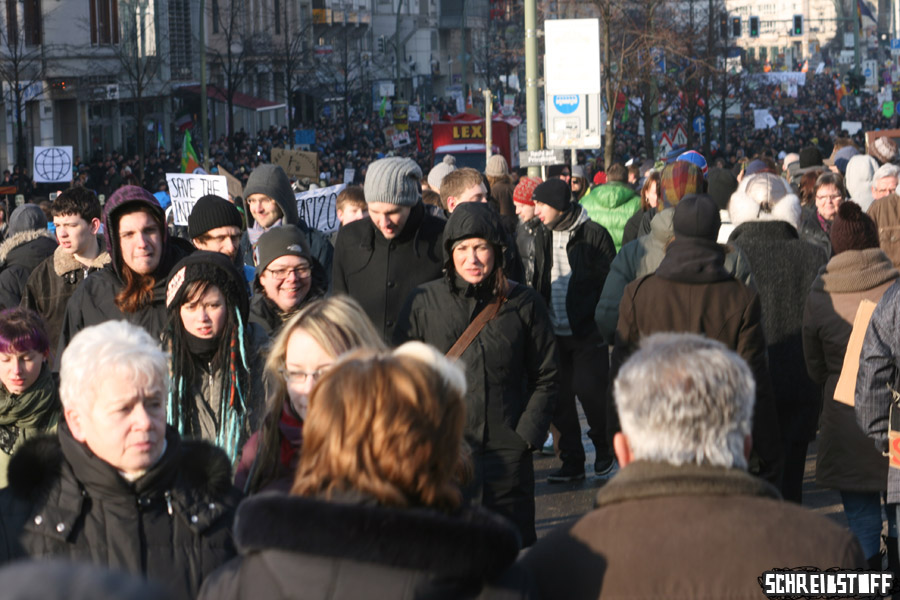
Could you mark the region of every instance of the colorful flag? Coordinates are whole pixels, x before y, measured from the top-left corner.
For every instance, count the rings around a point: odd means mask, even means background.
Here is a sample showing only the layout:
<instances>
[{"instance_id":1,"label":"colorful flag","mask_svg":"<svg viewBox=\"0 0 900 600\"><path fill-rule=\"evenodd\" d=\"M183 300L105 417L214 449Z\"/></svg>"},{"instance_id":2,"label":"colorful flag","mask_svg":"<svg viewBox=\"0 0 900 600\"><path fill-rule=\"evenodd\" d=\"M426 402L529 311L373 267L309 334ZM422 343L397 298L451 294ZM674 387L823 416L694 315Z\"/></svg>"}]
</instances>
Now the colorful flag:
<instances>
[{"instance_id":1,"label":"colorful flag","mask_svg":"<svg viewBox=\"0 0 900 600\"><path fill-rule=\"evenodd\" d=\"M629 103L626 103L622 113L621 123L624 124L628 121L629 117Z\"/></svg>"},{"instance_id":2,"label":"colorful flag","mask_svg":"<svg viewBox=\"0 0 900 600\"><path fill-rule=\"evenodd\" d=\"M801 69L802 74L803 73L807 73L809 65L808 58L804 63Z\"/></svg>"},{"instance_id":3,"label":"colorful flag","mask_svg":"<svg viewBox=\"0 0 900 600\"><path fill-rule=\"evenodd\" d=\"M386 110L387 97L383 95L381 102L379 110L379 115L382 119L385 116Z\"/></svg>"},{"instance_id":4,"label":"colorful flag","mask_svg":"<svg viewBox=\"0 0 900 600\"><path fill-rule=\"evenodd\" d=\"M877 24L877 20L867 5L863 0L857 0L857 11L861 29L862 27L862 17L865 16Z\"/></svg>"},{"instance_id":5,"label":"colorful flag","mask_svg":"<svg viewBox=\"0 0 900 600\"><path fill-rule=\"evenodd\" d=\"M195 151L192 146L191 135L188 129L185 133L182 149L181 172L184 173L193 173L199 166L199 160Z\"/></svg>"},{"instance_id":6,"label":"colorful flag","mask_svg":"<svg viewBox=\"0 0 900 600\"><path fill-rule=\"evenodd\" d=\"M157 150L165 146L164 139L162 131L162 124L158 122L157 127Z\"/></svg>"}]
</instances>

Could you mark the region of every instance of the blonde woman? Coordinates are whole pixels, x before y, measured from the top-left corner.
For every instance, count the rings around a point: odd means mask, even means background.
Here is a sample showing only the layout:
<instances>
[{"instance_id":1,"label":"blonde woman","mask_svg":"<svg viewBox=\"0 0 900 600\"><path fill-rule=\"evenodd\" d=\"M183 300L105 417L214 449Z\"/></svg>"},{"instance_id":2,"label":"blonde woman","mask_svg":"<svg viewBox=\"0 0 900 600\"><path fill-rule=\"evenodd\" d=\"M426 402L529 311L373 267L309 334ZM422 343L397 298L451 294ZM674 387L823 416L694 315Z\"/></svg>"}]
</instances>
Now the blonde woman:
<instances>
[{"instance_id":1,"label":"blonde woman","mask_svg":"<svg viewBox=\"0 0 900 600\"><path fill-rule=\"evenodd\" d=\"M384 344L360 305L348 296L337 296L313 301L302 309L287 322L275 339L264 368L269 387L264 420L260 431L253 434L245 446L236 473L236 485L247 493L255 493L264 489L289 489L298 459L309 395L316 381L327 371L340 355L357 348L384 349Z\"/></svg>"},{"instance_id":2,"label":"blonde woman","mask_svg":"<svg viewBox=\"0 0 900 600\"><path fill-rule=\"evenodd\" d=\"M527 598L529 590L513 564L519 549L517 533L510 523L482 508L464 509L456 477L466 465L463 442L466 415L464 374L433 348L413 341L386 355L360 350L343 357L321 379L311 394L304 434L304 447L290 495L260 494L242 503L234 535L243 555L207 580L200 599L369 597L406 599L494 597L492 583L502 577L503 597Z\"/></svg>"}]
</instances>

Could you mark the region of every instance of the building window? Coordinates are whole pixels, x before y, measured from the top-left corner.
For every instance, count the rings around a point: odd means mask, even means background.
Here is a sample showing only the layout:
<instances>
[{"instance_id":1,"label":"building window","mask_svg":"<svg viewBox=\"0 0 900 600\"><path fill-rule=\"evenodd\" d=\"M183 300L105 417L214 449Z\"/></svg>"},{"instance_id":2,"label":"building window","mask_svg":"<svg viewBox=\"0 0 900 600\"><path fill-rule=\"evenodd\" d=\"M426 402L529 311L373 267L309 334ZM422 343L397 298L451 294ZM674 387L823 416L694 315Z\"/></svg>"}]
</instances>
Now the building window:
<instances>
[{"instance_id":1,"label":"building window","mask_svg":"<svg viewBox=\"0 0 900 600\"><path fill-rule=\"evenodd\" d=\"M24 32L26 45L34 46L42 44L42 35L41 26L42 24L40 0L24 0Z\"/></svg>"},{"instance_id":2,"label":"building window","mask_svg":"<svg viewBox=\"0 0 900 600\"><path fill-rule=\"evenodd\" d=\"M119 39L118 4L117 0L89 0L90 12L90 18L91 40L92 45L104 45L119 44Z\"/></svg>"},{"instance_id":3,"label":"building window","mask_svg":"<svg viewBox=\"0 0 900 600\"><path fill-rule=\"evenodd\" d=\"M219 33L219 19L220 17L218 0L211 0L212 22L212 33L216 34Z\"/></svg>"},{"instance_id":4,"label":"building window","mask_svg":"<svg viewBox=\"0 0 900 600\"><path fill-rule=\"evenodd\" d=\"M275 31L276 35L281 35L281 19L280 0L274 0L274 15Z\"/></svg>"},{"instance_id":5,"label":"building window","mask_svg":"<svg viewBox=\"0 0 900 600\"><path fill-rule=\"evenodd\" d=\"M7 46L13 47L17 44L19 35L18 30L17 4L16 0L7 0L6 12L7 22Z\"/></svg>"}]
</instances>

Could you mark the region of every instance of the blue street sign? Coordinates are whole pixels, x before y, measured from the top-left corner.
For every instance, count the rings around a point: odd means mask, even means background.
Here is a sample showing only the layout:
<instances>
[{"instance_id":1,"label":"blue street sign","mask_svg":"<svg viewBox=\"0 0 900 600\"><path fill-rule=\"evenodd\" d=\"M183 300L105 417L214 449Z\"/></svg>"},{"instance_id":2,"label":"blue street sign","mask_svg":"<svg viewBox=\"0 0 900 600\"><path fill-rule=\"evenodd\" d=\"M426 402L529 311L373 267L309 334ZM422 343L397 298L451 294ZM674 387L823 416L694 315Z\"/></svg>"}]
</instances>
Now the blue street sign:
<instances>
[{"instance_id":1,"label":"blue street sign","mask_svg":"<svg viewBox=\"0 0 900 600\"><path fill-rule=\"evenodd\" d=\"M891 39L891 50L900 50L900 39Z\"/></svg>"},{"instance_id":2,"label":"blue street sign","mask_svg":"<svg viewBox=\"0 0 900 600\"><path fill-rule=\"evenodd\" d=\"M705 133L705 119L702 115L695 118L692 123L693 125L693 129L696 133L701 134Z\"/></svg>"},{"instance_id":3,"label":"blue street sign","mask_svg":"<svg viewBox=\"0 0 900 600\"><path fill-rule=\"evenodd\" d=\"M555 95L553 98L553 104L557 111L563 114L571 114L577 109L580 103L580 99L579 95Z\"/></svg>"}]
</instances>

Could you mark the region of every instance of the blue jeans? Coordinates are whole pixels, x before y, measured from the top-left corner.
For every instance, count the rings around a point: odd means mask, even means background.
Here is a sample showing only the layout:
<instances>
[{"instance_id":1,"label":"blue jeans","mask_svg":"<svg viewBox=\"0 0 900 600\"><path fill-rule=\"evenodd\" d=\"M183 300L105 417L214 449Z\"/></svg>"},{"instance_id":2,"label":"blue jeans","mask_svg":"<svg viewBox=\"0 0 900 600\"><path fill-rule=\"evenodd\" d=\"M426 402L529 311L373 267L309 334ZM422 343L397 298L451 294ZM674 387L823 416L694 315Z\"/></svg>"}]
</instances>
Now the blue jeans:
<instances>
[{"instance_id":1,"label":"blue jeans","mask_svg":"<svg viewBox=\"0 0 900 600\"><path fill-rule=\"evenodd\" d=\"M841 498L850 529L858 540L867 559L880 553L880 544L883 519L882 510L882 503L885 496L882 492L860 492L840 491ZM887 516L889 537L897 537L897 510L890 510L900 505L894 505L884 512Z\"/></svg>"}]
</instances>

